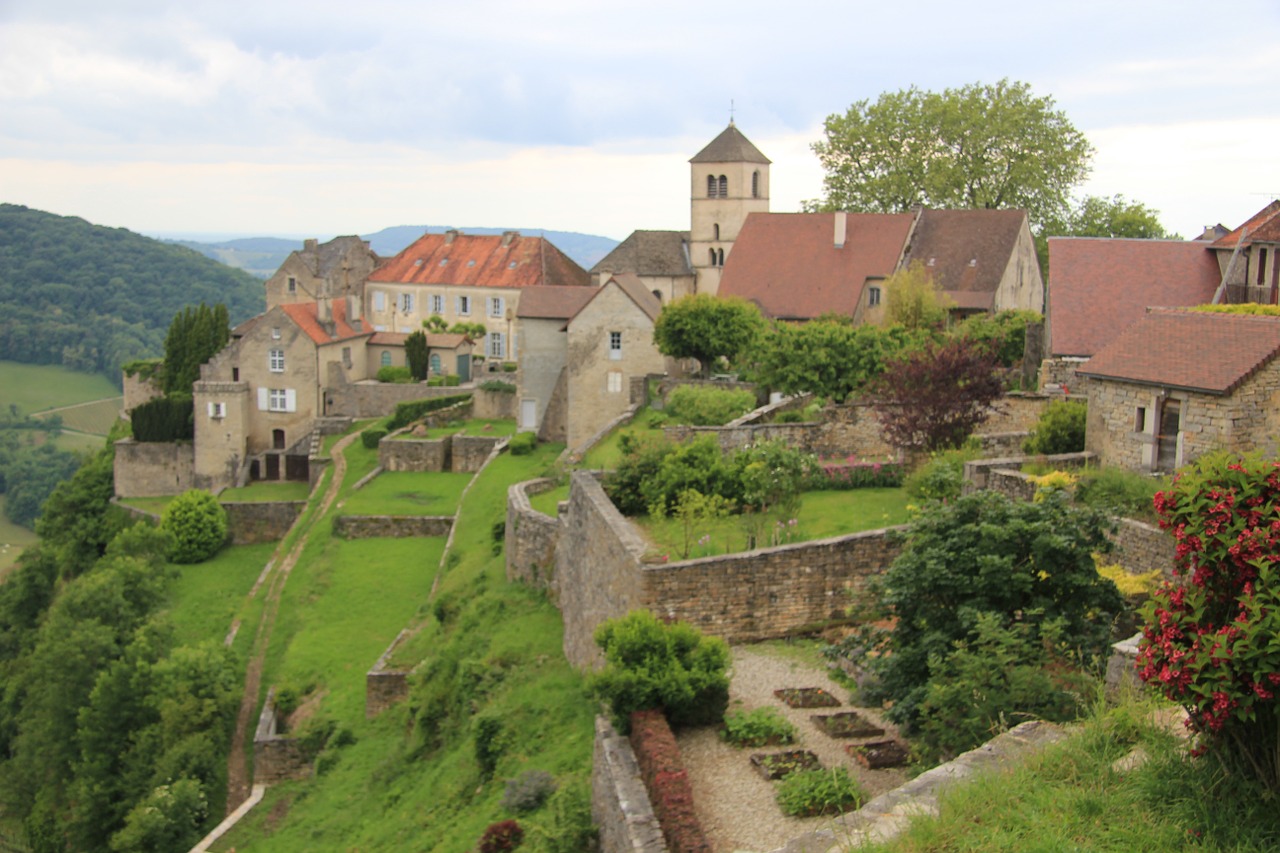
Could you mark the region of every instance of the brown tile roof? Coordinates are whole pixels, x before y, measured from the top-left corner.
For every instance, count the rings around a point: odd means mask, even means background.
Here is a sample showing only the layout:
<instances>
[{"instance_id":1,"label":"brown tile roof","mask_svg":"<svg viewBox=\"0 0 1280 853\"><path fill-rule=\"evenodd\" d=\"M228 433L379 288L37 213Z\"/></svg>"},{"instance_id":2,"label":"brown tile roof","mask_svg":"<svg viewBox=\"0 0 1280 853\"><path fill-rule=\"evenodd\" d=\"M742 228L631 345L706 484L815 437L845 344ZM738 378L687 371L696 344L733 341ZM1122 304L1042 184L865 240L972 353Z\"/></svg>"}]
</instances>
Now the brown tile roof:
<instances>
[{"instance_id":1,"label":"brown tile roof","mask_svg":"<svg viewBox=\"0 0 1280 853\"><path fill-rule=\"evenodd\" d=\"M550 319L567 320L576 314L597 293L597 288L550 286L528 288L521 293L516 317L531 319Z\"/></svg>"},{"instance_id":2,"label":"brown tile roof","mask_svg":"<svg viewBox=\"0 0 1280 853\"><path fill-rule=\"evenodd\" d=\"M936 285L944 291L962 308L992 310L995 293L1008 266L1022 229L1026 227L1027 215L1023 210L966 209L962 210L923 210L911 240L906 263L919 261L932 275Z\"/></svg>"},{"instance_id":3,"label":"brown tile roof","mask_svg":"<svg viewBox=\"0 0 1280 853\"><path fill-rule=\"evenodd\" d=\"M1264 242L1280 242L1280 199L1270 203L1243 224L1212 243L1212 248L1233 250L1243 235L1248 231L1242 244L1246 246L1255 241Z\"/></svg>"},{"instance_id":4,"label":"brown tile roof","mask_svg":"<svg viewBox=\"0 0 1280 853\"><path fill-rule=\"evenodd\" d=\"M642 276L695 276L695 271L690 260L688 246L689 233L680 231L636 230L592 267L591 273L632 272Z\"/></svg>"},{"instance_id":5,"label":"brown tile roof","mask_svg":"<svg viewBox=\"0 0 1280 853\"><path fill-rule=\"evenodd\" d=\"M1088 376L1202 391L1213 394L1226 394L1280 353L1280 318L1274 317L1153 309L1128 328L1077 371Z\"/></svg>"},{"instance_id":6,"label":"brown tile roof","mask_svg":"<svg viewBox=\"0 0 1280 853\"><path fill-rule=\"evenodd\" d=\"M286 304L279 306L316 344L326 344L372 334L370 329L355 328L346 321L346 299L335 299L331 302L334 327L332 334L324 328L318 317L316 302Z\"/></svg>"},{"instance_id":7,"label":"brown tile roof","mask_svg":"<svg viewBox=\"0 0 1280 853\"><path fill-rule=\"evenodd\" d=\"M1049 238L1048 349L1055 356L1092 356L1153 306L1170 307L1190 306L1209 303L1221 280L1215 256L1202 242L1103 238Z\"/></svg>"},{"instance_id":8,"label":"brown tile roof","mask_svg":"<svg viewBox=\"0 0 1280 853\"><path fill-rule=\"evenodd\" d=\"M842 249L834 246L835 213L753 213L748 216L725 262L718 294L739 297L755 302L769 317L791 319L810 319L831 311L852 316L868 279L888 277L896 269L916 215L846 213L846 238Z\"/></svg>"},{"instance_id":9,"label":"brown tile roof","mask_svg":"<svg viewBox=\"0 0 1280 853\"><path fill-rule=\"evenodd\" d=\"M722 132L688 162L695 163L713 163L746 162L768 164L772 162L760 152L731 121L727 128Z\"/></svg>"},{"instance_id":10,"label":"brown tile roof","mask_svg":"<svg viewBox=\"0 0 1280 853\"><path fill-rule=\"evenodd\" d=\"M501 235L465 235L454 231L441 234L426 234L382 265L369 276L369 281L431 285L460 285L521 288L541 285L584 286L589 285L589 274L545 238L521 236L517 231Z\"/></svg>"}]
</instances>

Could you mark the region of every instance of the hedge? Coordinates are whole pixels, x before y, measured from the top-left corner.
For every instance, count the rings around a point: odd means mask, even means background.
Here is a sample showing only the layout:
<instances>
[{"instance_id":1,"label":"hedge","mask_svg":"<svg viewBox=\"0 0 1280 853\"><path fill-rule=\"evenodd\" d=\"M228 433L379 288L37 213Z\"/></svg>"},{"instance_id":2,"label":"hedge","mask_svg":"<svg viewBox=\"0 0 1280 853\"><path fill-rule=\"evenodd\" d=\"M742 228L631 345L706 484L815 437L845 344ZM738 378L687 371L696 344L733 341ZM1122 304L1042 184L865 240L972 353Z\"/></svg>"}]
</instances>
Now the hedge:
<instances>
[{"instance_id":1,"label":"hedge","mask_svg":"<svg viewBox=\"0 0 1280 853\"><path fill-rule=\"evenodd\" d=\"M460 394L433 398L422 400L404 402L397 405L393 416L387 427L389 431L398 429L424 417L429 413L471 400L471 394Z\"/></svg>"},{"instance_id":2,"label":"hedge","mask_svg":"<svg viewBox=\"0 0 1280 853\"><path fill-rule=\"evenodd\" d=\"M674 735L660 709L634 712L631 716L630 742L635 753L642 778L671 853L711 853L711 849L694 809L691 785Z\"/></svg>"},{"instance_id":3,"label":"hedge","mask_svg":"<svg viewBox=\"0 0 1280 853\"><path fill-rule=\"evenodd\" d=\"M153 399L134 408L130 413L130 417L134 439L139 442L167 442L190 441L194 436L194 410L192 397L188 394L175 394L170 396Z\"/></svg>"}]
</instances>

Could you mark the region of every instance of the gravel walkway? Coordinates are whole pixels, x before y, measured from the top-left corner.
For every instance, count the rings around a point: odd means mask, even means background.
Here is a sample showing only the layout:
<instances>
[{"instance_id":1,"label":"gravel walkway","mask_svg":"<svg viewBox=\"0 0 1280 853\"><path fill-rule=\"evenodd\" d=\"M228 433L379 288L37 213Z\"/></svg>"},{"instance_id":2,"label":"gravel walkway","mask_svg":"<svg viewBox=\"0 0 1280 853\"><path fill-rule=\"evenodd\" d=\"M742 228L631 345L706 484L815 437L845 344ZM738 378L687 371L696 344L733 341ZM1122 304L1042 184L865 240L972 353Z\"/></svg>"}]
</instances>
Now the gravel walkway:
<instances>
[{"instance_id":1,"label":"gravel walkway","mask_svg":"<svg viewBox=\"0 0 1280 853\"><path fill-rule=\"evenodd\" d=\"M867 770L845 753L844 745L863 741L832 739L820 731L809 719L810 715L856 710L885 729L888 738L897 732L878 712L845 704L838 708L792 709L773 696L774 689L820 687L846 703L849 691L832 683L823 670L770 650L767 646L755 647L734 646L730 710L749 710L765 705L773 707L793 722L799 732L796 745L761 749L731 747L719 739L718 729L710 727L683 732L677 737L693 788L696 809L714 853L745 851L764 853L780 847L795 836L822 828L830 818L795 818L784 816L775 801L775 783L764 780L750 764L751 753L803 748L816 753L825 768L844 766L861 785L869 799L902 784L907 779L902 769Z\"/></svg>"}]
</instances>

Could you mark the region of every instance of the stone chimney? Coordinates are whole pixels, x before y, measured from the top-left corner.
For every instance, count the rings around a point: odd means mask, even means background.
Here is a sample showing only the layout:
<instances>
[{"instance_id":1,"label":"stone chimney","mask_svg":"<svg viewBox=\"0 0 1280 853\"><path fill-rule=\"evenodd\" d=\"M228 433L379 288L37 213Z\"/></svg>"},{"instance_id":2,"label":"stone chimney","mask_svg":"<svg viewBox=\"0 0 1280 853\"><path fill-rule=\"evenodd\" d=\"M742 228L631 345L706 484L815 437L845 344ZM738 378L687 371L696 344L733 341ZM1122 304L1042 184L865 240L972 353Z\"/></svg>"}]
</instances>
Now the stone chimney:
<instances>
[{"instance_id":1,"label":"stone chimney","mask_svg":"<svg viewBox=\"0 0 1280 853\"><path fill-rule=\"evenodd\" d=\"M362 308L361 299L355 295L346 295L346 312L347 322L353 326L362 319Z\"/></svg>"},{"instance_id":2,"label":"stone chimney","mask_svg":"<svg viewBox=\"0 0 1280 853\"><path fill-rule=\"evenodd\" d=\"M334 330L334 326L332 306L332 298L328 296L322 296L317 299L316 307L317 313L317 319L322 328L332 336Z\"/></svg>"},{"instance_id":3,"label":"stone chimney","mask_svg":"<svg viewBox=\"0 0 1280 853\"><path fill-rule=\"evenodd\" d=\"M515 238L520 236L518 231L505 231L502 236L501 246L505 248L509 246Z\"/></svg>"},{"instance_id":4,"label":"stone chimney","mask_svg":"<svg viewBox=\"0 0 1280 853\"><path fill-rule=\"evenodd\" d=\"M845 212L841 211L834 214L834 229L833 240L835 249L842 249L846 241L847 231L847 216Z\"/></svg>"},{"instance_id":5,"label":"stone chimney","mask_svg":"<svg viewBox=\"0 0 1280 853\"><path fill-rule=\"evenodd\" d=\"M445 232L445 244L448 245L452 244L459 235L459 231L455 229L450 229Z\"/></svg>"}]
</instances>

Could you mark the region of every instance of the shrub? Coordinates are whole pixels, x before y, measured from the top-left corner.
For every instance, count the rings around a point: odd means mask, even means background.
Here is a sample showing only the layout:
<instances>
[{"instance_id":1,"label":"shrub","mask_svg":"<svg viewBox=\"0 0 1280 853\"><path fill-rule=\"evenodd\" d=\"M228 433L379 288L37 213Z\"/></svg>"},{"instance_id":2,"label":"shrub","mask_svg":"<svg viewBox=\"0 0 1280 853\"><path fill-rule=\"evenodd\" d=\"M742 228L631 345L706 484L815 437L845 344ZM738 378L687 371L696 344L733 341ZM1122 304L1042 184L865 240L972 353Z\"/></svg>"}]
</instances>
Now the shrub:
<instances>
[{"instance_id":1,"label":"shrub","mask_svg":"<svg viewBox=\"0 0 1280 853\"><path fill-rule=\"evenodd\" d=\"M779 806L786 815L801 817L839 814L858 808L865 799L865 794L842 766L831 770L819 769L790 773L779 783L776 796Z\"/></svg>"},{"instance_id":2,"label":"shrub","mask_svg":"<svg viewBox=\"0 0 1280 853\"><path fill-rule=\"evenodd\" d=\"M1154 503L1156 493L1169 485L1169 479L1118 468L1091 469L1081 474L1075 490L1075 500L1079 503L1110 513L1149 520L1153 522L1157 520Z\"/></svg>"},{"instance_id":3,"label":"shrub","mask_svg":"<svg viewBox=\"0 0 1280 853\"><path fill-rule=\"evenodd\" d=\"M619 446L621 458L614 471L609 474L604 483L605 490L619 511L627 516L638 516L648 512L648 505L644 492L645 483L657 474L665 457L675 451L675 444L660 438L641 438L625 431L620 437Z\"/></svg>"},{"instance_id":4,"label":"shrub","mask_svg":"<svg viewBox=\"0 0 1280 853\"><path fill-rule=\"evenodd\" d=\"M427 378L426 383L428 387L442 387L445 383L445 376L435 375Z\"/></svg>"},{"instance_id":5,"label":"shrub","mask_svg":"<svg viewBox=\"0 0 1280 853\"><path fill-rule=\"evenodd\" d=\"M501 805L504 809L519 814L534 811L541 807L557 789L555 781L550 773L540 770L527 770L514 779L509 779L505 784Z\"/></svg>"},{"instance_id":6,"label":"shrub","mask_svg":"<svg viewBox=\"0 0 1280 853\"><path fill-rule=\"evenodd\" d=\"M510 394L514 394L517 389L515 384L506 381L493 379L495 380L488 380L479 384L478 388L485 391L497 393Z\"/></svg>"},{"instance_id":7,"label":"shrub","mask_svg":"<svg viewBox=\"0 0 1280 853\"><path fill-rule=\"evenodd\" d=\"M226 542L228 529L226 511L217 500L207 491L192 489L175 498L164 510L161 525L173 538L169 559L177 563L199 563L214 555Z\"/></svg>"},{"instance_id":8,"label":"shrub","mask_svg":"<svg viewBox=\"0 0 1280 853\"><path fill-rule=\"evenodd\" d=\"M1176 539L1175 582L1160 589L1144 611L1145 626L1138 661L1141 678L1188 711L1188 724L1197 735L1196 754L1212 753L1228 772L1253 778L1273 791L1280 788L1280 709L1276 696L1280 684L1280 541L1277 508L1280 504L1280 462L1220 453L1205 456L1176 476L1171 489L1157 494L1155 501L1162 529L1171 531Z\"/></svg>"},{"instance_id":9,"label":"shrub","mask_svg":"<svg viewBox=\"0 0 1280 853\"><path fill-rule=\"evenodd\" d=\"M385 383L395 383L402 384L414 382L409 366L399 366L387 365L379 368L376 374L377 381Z\"/></svg>"},{"instance_id":10,"label":"shrub","mask_svg":"<svg viewBox=\"0 0 1280 853\"><path fill-rule=\"evenodd\" d=\"M475 739L474 746L475 756L483 777L487 779L491 777L504 750L501 736L503 732L502 720L494 716L483 715L475 717L474 724Z\"/></svg>"},{"instance_id":11,"label":"shrub","mask_svg":"<svg viewBox=\"0 0 1280 853\"><path fill-rule=\"evenodd\" d=\"M674 853L710 853L710 848L694 809L691 788L677 742L666 720L658 710L636 711L628 717L631 734L630 740L636 756L639 769L669 849Z\"/></svg>"},{"instance_id":12,"label":"shrub","mask_svg":"<svg viewBox=\"0 0 1280 853\"><path fill-rule=\"evenodd\" d=\"M749 711L728 713L725 717L725 725L722 735L727 742L739 747L789 744L795 741L796 727L786 719L774 708L766 706Z\"/></svg>"},{"instance_id":13,"label":"shrub","mask_svg":"<svg viewBox=\"0 0 1280 853\"><path fill-rule=\"evenodd\" d=\"M515 362L505 361L507 362L502 362L501 367L502 371L508 373L516 372L518 369L518 364Z\"/></svg>"},{"instance_id":14,"label":"shrub","mask_svg":"<svg viewBox=\"0 0 1280 853\"><path fill-rule=\"evenodd\" d=\"M1081 401L1065 400L1051 402L1041 415L1030 436L1024 441L1023 450L1030 454L1058 454L1079 452L1085 450L1085 437L1087 404Z\"/></svg>"},{"instance_id":15,"label":"shrub","mask_svg":"<svg viewBox=\"0 0 1280 853\"><path fill-rule=\"evenodd\" d=\"M480 840L479 845L479 853L502 853L515 850L521 845L524 837L524 831L515 820L507 820L492 824L487 827Z\"/></svg>"},{"instance_id":16,"label":"shrub","mask_svg":"<svg viewBox=\"0 0 1280 853\"><path fill-rule=\"evenodd\" d=\"M786 423L800 423L806 421L805 413L797 410L788 410L777 413L773 418L773 422L781 424Z\"/></svg>"},{"instance_id":17,"label":"shrub","mask_svg":"<svg viewBox=\"0 0 1280 853\"><path fill-rule=\"evenodd\" d=\"M448 374L443 377L443 385L446 387L458 387L461 383L461 377L455 374Z\"/></svg>"},{"instance_id":18,"label":"shrub","mask_svg":"<svg viewBox=\"0 0 1280 853\"><path fill-rule=\"evenodd\" d=\"M130 413L133 435L137 442L171 442L192 440L194 435L194 410L192 396L188 394L175 393L167 396L155 398L134 408Z\"/></svg>"},{"instance_id":19,"label":"shrub","mask_svg":"<svg viewBox=\"0 0 1280 853\"><path fill-rule=\"evenodd\" d=\"M388 434L388 430L381 428L370 428L361 432L361 440L364 447L368 449L376 449L382 439Z\"/></svg>"},{"instance_id":20,"label":"shrub","mask_svg":"<svg viewBox=\"0 0 1280 853\"><path fill-rule=\"evenodd\" d=\"M726 389L699 385L681 385L670 391L665 402L665 412L672 421L698 426L721 426L754 409L756 404L755 396L751 391Z\"/></svg>"},{"instance_id":21,"label":"shrub","mask_svg":"<svg viewBox=\"0 0 1280 853\"><path fill-rule=\"evenodd\" d=\"M394 413L387 425L387 430L395 430L407 425L424 417L429 413L471 400L471 394L458 394L421 400L404 402L397 405Z\"/></svg>"},{"instance_id":22,"label":"shrub","mask_svg":"<svg viewBox=\"0 0 1280 853\"><path fill-rule=\"evenodd\" d=\"M592 821L590 785L582 778L573 778L552 793L534 827L536 843L535 849L540 853L580 853L585 850L594 850L597 834Z\"/></svg>"},{"instance_id":23,"label":"shrub","mask_svg":"<svg viewBox=\"0 0 1280 853\"><path fill-rule=\"evenodd\" d=\"M656 471L642 479L639 485L644 508L651 514L662 515L673 510L683 492L693 490L705 495L718 495L736 503L740 496L739 479L735 477L725 460L715 436L704 435L686 443L673 445L662 455Z\"/></svg>"},{"instance_id":24,"label":"shrub","mask_svg":"<svg viewBox=\"0 0 1280 853\"><path fill-rule=\"evenodd\" d=\"M658 429L668 424L670 419L664 412L651 412L647 419L647 426L651 429Z\"/></svg>"},{"instance_id":25,"label":"shrub","mask_svg":"<svg viewBox=\"0 0 1280 853\"><path fill-rule=\"evenodd\" d=\"M851 455L843 459L820 460L810 469L805 485L805 490L846 490L862 488L893 488L903 485L904 471L902 463L895 461L859 462Z\"/></svg>"},{"instance_id":26,"label":"shrub","mask_svg":"<svg viewBox=\"0 0 1280 853\"><path fill-rule=\"evenodd\" d=\"M512 455L517 456L528 455L532 453L537 445L537 434L531 431L519 432L508 441L508 448Z\"/></svg>"},{"instance_id":27,"label":"shrub","mask_svg":"<svg viewBox=\"0 0 1280 853\"><path fill-rule=\"evenodd\" d=\"M589 684L594 694L609 704L617 725L625 731L633 711L661 708L674 727L717 723L721 721L728 703L728 647L722 639L706 636L685 622L662 623L650 611L636 610L623 617L605 621L595 631L595 642L604 651L605 667L589 678Z\"/></svg>"},{"instance_id":28,"label":"shrub","mask_svg":"<svg viewBox=\"0 0 1280 853\"><path fill-rule=\"evenodd\" d=\"M963 448L932 453L926 463L906 478L904 484L908 495L917 501L947 501L957 499L962 492L964 462L979 458L981 451L975 446L967 445Z\"/></svg>"},{"instance_id":29,"label":"shrub","mask_svg":"<svg viewBox=\"0 0 1280 853\"><path fill-rule=\"evenodd\" d=\"M1040 502L1046 499L1049 495L1059 492L1071 494L1078 480L1077 476L1067 471L1055 470L1039 476L1032 476L1031 480L1036 484L1036 491L1033 497L1033 501Z\"/></svg>"}]
</instances>

